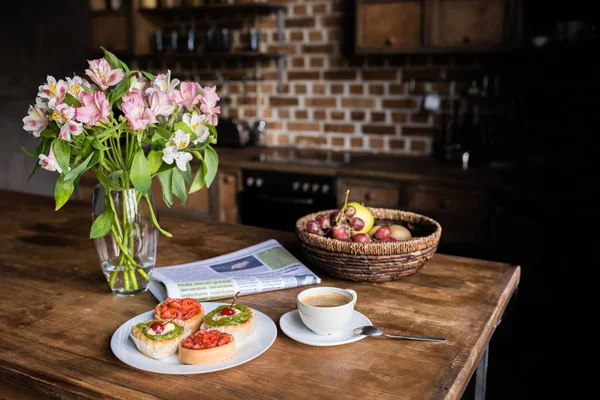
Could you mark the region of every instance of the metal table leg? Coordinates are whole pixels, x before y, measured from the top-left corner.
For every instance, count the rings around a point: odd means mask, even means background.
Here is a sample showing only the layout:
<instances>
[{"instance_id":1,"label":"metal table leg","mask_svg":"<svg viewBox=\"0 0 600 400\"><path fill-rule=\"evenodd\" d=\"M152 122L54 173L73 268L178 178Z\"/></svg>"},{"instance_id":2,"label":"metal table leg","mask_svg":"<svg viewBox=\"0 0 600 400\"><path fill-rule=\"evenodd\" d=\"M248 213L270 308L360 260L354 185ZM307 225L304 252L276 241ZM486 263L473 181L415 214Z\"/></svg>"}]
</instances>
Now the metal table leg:
<instances>
[{"instance_id":1,"label":"metal table leg","mask_svg":"<svg viewBox=\"0 0 600 400\"><path fill-rule=\"evenodd\" d=\"M474 396L475 400L485 400L486 387L487 373L488 366L489 344L485 350L477 367L476 373L475 392Z\"/></svg>"}]
</instances>

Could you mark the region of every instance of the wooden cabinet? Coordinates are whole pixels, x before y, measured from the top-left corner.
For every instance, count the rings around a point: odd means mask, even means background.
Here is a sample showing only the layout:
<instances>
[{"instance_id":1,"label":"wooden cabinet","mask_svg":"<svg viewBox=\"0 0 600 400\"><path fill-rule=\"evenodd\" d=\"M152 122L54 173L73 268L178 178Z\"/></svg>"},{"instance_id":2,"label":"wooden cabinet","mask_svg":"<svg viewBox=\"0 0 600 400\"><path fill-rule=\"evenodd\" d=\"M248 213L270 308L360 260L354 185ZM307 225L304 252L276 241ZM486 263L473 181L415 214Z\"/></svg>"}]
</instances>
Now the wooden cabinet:
<instances>
[{"instance_id":1,"label":"wooden cabinet","mask_svg":"<svg viewBox=\"0 0 600 400\"><path fill-rule=\"evenodd\" d=\"M442 225L443 233L442 244L454 245L456 244L476 246L485 246L488 236L488 213L487 196L484 190L468 189L429 184L427 185L412 185L407 187L405 209L431 217Z\"/></svg>"},{"instance_id":2,"label":"wooden cabinet","mask_svg":"<svg viewBox=\"0 0 600 400\"><path fill-rule=\"evenodd\" d=\"M373 0L358 0L356 17L357 27L357 48L365 52L383 50L391 52L401 52L406 49L419 48L422 44L422 19L424 14L423 7L423 2L419 0L405 1Z\"/></svg>"},{"instance_id":3,"label":"wooden cabinet","mask_svg":"<svg viewBox=\"0 0 600 400\"><path fill-rule=\"evenodd\" d=\"M217 175L218 197L217 203L218 205L218 220L221 222L235 223L239 222L238 194L241 188L241 171L237 170L220 170Z\"/></svg>"},{"instance_id":4,"label":"wooden cabinet","mask_svg":"<svg viewBox=\"0 0 600 400\"><path fill-rule=\"evenodd\" d=\"M379 53L398 53L486 51L507 47L517 46L520 27L520 0L356 0L356 52L360 54Z\"/></svg>"},{"instance_id":5,"label":"wooden cabinet","mask_svg":"<svg viewBox=\"0 0 600 400\"><path fill-rule=\"evenodd\" d=\"M349 178L339 178L337 182L337 198L338 206L342 206L345 199L346 190L350 190L350 201L359 202L371 207L396 208L400 207L400 189L398 184L385 182L381 182L369 180L361 180Z\"/></svg>"}]
</instances>

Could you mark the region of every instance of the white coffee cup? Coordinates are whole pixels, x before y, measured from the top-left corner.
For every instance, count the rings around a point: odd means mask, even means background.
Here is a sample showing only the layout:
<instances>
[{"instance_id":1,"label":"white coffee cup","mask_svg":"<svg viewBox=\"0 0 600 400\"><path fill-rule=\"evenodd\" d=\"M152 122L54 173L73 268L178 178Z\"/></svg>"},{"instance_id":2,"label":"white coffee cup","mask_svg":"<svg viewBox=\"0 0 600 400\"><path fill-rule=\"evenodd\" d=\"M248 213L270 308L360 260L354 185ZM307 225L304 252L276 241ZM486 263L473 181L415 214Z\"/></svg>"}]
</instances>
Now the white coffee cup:
<instances>
[{"instance_id":1,"label":"white coffee cup","mask_svg":"<svg viewBox=\"0 0 600 400\"><path fill-rule=\"evenodd\" d=\"M315 333L321 335L330 335L341 331L346 328L352 316L357 299L357 294L354 290L331 287L317 287L302 291L297 297L297 306L301 319L306 326ZM304 303L302 299L330 293L335 293L343 296L349 301L345 304L332 307L315 306Z\"/></svg>"}]
</instances>

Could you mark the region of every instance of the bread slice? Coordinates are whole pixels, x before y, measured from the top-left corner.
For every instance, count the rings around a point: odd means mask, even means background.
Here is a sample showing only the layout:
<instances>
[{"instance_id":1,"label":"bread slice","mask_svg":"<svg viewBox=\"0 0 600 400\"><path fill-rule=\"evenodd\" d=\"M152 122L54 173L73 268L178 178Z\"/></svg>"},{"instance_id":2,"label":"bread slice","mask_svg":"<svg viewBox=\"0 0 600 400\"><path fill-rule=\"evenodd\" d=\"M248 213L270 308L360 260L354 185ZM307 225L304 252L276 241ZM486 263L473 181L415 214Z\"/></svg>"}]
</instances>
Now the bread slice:
<instances>
[{"instance_id":1,"label":"bread slice","mask_svg":"<svg viewBox=\"0 0 600 400\"><path fill-rule=\"evenodd\" d=\"M191 333L189 326L182 321L178 320L171 321L172 322L183 327L183 332L179 335L169 340L160 341L151 339L144 334L137 325L133 325L130 334L130 336L138 349L142 354L155 359L162 359L172 355L176 352L180 342ZM153 322L151 321L143 321L142 323Z\"/></svg>"},{"instance_id":2,"label":"bread slice","mask_svg":"<svg viewBox=\"0 0 600 400\"><path fill-rule=\"evenodd\" d=\"M204 307L198 302L200 306L200 312L187 319L180 319L184 322L189 326L192 332L197 331L200 327L204 319L205 313ZM167 321L172 318L168 318L162 317L159 313L160 307L164 302L158 304L155 308L155 319L162 321Z\"/></svg>"},{"instance_id":3,"label":"bread slice","mask_svg":"<svg viewBox=\"0 0 600 400\"><path fill-rule=\"evenodd\" d=\"M218 330L225 333L229 333L233 335L237 340L241 341L247 338L253 333L255 328L253 310L249 307L245 307L249 310L250 318L245 322L240 324L219 326L217 325L212 325L213 321L208 320L210 319L205 318L202 327L205 329L213 329Z\"/></svg>"},{"instance_id":4,"label":"bread slice","mask_svg":"<svg viewBox=\"0 0 600 400\"><path fill-rule=\"evenodd\" d=\"M191 349L183 347L182 341L178 344L178 357L180 362L184 364L210 364L219 362L232 358L236 353L236 347L235 338L231 335L230 340L227 344L208 349Z\"/></svg>"}]
</instances>

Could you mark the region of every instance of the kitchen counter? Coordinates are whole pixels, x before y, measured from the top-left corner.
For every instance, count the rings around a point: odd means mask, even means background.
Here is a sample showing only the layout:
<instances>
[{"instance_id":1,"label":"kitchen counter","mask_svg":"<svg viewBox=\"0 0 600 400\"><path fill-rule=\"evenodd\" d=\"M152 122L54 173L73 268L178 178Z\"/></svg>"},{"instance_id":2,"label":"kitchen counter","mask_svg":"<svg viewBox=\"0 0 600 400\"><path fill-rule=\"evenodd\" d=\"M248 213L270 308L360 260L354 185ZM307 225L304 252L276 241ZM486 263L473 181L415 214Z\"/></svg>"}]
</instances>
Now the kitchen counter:
<instances>
[{"instance_id":1,"label":"kitchen counter","mask_svg":"<svg viewBox=\"0 0 600 400\"><path fill-rule=\"evenodd\" d=\"M58 212L53 211L53 199L0 190L0 206L4 213L0 223L0 299L2 303L0 333L0 393L20 393L17 387L25 387L32 397L87 398L192 398L207 392L215 398L322 398L459 399L472 376L519 282L521 268L505 264L437 254L417 273L397 281L375 284L335 280L321 273L322 285L352 288L359 294L356 309L386 331L407 334L445 336L446 342L437 343L369 338L347 345L331 347L313 347L298 343L279 332L272 347L256 359L233 368L205 375L159 375L134 369L118 360L112 353L109 345L112 334L124 321L154 308L157 300L148 292L129 299L111 295L99 265L93 242L88 239L90 220L90 202L71 202ZM200 260L237 250L268 239L276 239L299 257L299 247L293 234L244 226L205 221L192 221L177 214L164 216L160 223L175 237L159 239L158 265L163 266ZM241 302L265 313L277 323L284 313L295 308L295 297L304 287L243 296Z\"/></svg>"},{"instance_id":2,"label":"kitchen counter","mask_svg":"<svg viewBox=\"0 0 600 400\"><path fill-rule=\"evenodd\" d=\"M452 166L446 165L430 157L420 156L408 156L345 152L337 152L317 150L286 148L259 148L255 147L239 148L217 148L221 166L244 169L257 169L325 175L362 177L372 179L414 181L471 185L476 184L490 186L502 186L503 182L499 175L489 168L472 168L464 170L458 166Z\"/></svg>"}]
</instances>

